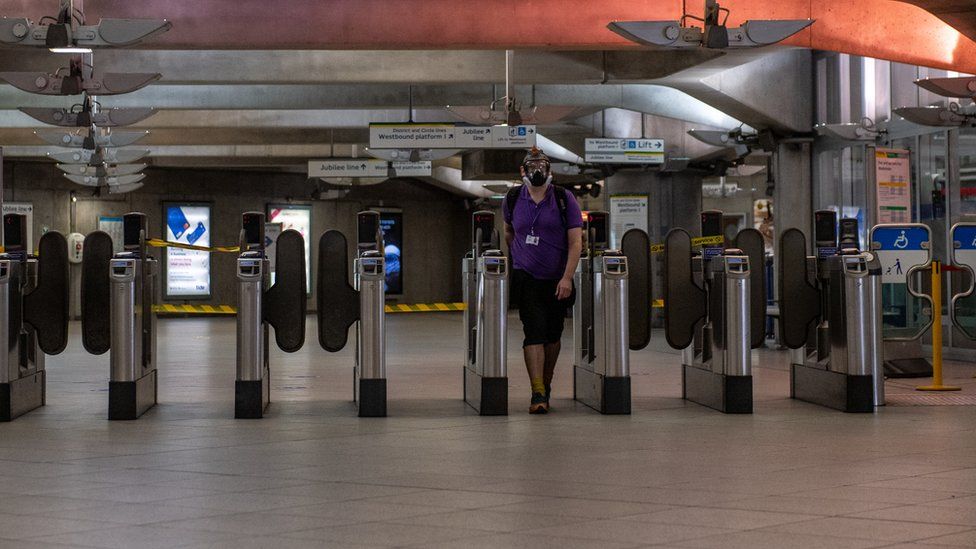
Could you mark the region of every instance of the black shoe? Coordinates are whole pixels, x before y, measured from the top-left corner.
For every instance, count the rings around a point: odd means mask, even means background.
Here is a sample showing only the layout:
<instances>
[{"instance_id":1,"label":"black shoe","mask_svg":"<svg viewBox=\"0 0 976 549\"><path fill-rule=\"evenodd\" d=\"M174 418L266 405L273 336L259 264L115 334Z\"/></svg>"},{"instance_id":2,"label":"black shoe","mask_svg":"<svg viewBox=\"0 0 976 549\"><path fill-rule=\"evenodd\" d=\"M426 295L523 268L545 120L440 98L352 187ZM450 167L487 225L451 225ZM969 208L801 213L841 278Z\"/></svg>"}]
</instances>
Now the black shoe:
<instances>
[{"instance_id":1,"label":"black shoe","mask_svg":"<svg viewBox=\"0 0 976 549\"><path fill-rule=\"evenodd\" d=\"M531 402L529 410L529 414L547 414L549 406L545 396L540 393L532 393Z\"/></svg>"},{"instance_id":2,"label":"black shoe","mask_svg":"<svg viewBox=\"0 0 976 549\"><path fill-rule=\"evenodd\" d=\"M546 385L545 388L545 396L544 396L546 404L548 409L551 409L550 401L551 399L551 385Z\"/></svg>"}]
</instances>

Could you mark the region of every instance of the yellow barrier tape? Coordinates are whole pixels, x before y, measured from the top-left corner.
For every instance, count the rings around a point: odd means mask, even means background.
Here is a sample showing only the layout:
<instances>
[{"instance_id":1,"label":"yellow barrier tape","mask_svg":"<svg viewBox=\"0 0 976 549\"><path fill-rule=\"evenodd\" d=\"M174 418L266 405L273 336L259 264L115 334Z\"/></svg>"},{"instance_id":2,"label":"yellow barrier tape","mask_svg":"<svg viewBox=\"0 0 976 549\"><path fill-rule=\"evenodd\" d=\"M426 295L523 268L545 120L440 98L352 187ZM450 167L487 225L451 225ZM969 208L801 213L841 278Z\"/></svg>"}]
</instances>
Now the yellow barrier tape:
<instances>
[{"instance_id":1,"label":"yellow barrier tape","mask_svg":"<svg viewBox=\"0 0 976 549\"><path fill-rule=\"evenodd\" d=\"M712 244L724 244L724 236L712 236L710 237L699 237L691 239L692 246L695 247ZM662 253L665 248L664 244L651 244L651 253Z\"/></svg>"},{"instance_id":2,"label":"yellow barrier tape","mask_svg":"<svg viewBox=\"0 0 976 549\"><path fill-rule=\"evenodd\" d=\"M153 307L155 313L183 315L236 315L237 309L229 305L216 305L204 304L200 305L188 304L160 304ZM463 303L434 303L430 304L391 304L385 306L385 312L390 313L442 312L450 312L463 311L465 307Z\"/></svg>"},{"instance_id":3,"label":"yellow barrier tape","mask_svg":"<svg viewBox=\"0 0 976 549\"><path fill-rule=\"evenodd\" d=\"M161 248L171 247L192 250L219 253L239 253L240 249L239 246L228 247L228 246L207 247L178 243L169 242L158 239L149 239L146 241L149 246Z\"/></svg>"},{"instance_id":4,"label":"yellow barrier tape","mask_svg":"<svg viewBox=\"0 0 976 549\"><path fill-rule=\"evenodd\" d=\"M664 307L664 303L663 299L655 299L652 304L652 308L662 308Z\"/></svg>"}]
</instances>

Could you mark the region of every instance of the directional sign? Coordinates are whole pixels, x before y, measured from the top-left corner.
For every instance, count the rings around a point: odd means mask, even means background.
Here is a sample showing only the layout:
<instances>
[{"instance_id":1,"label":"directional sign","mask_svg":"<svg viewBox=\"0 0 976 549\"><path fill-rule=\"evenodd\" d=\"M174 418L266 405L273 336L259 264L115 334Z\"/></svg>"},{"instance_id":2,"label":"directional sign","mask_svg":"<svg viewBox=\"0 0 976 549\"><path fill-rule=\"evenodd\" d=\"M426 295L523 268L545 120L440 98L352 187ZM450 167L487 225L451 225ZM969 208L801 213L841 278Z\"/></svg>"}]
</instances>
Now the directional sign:
<instances>
[{"instance_id":1,"label":"directional sign","mask_svg":"<svg viewBox=\"0 0 976 549\"><path fill-rule=\"evenodd\" d=\"M532 125L512 126L474 126L450 123L404 123L396 124L376 123L370 125L370 147L381 149L389 148L458 149L521 149L530 148L536 145L536 127Z\"/></svg>"},{"instance_id":2,"label":"directional sign","mask_svg":"<svg viewBox=\"0 0 976 549\"><path fill-rule=\"evenodd\" d=\"M415 162L390 162L394 177L428 177L432 175L432 165L431 161L419 161Z\"/></svg>"},{"instance_id":3,"label":"directional sign","mask_svg":"<svg viewBox=\"0 0 976 549\"><path fill-rule=\"evenodd\" d=\"M308 164L308 177L369 177L386 178L389 174L388 164L385 160L365 159L327 159L323 160L310 160Z\"/></svg>"},{"instance_id":4,"label":"directional sign","mask_svg":"<svg viewBox=\"0 0 976 549\"><path fill-rule=\"evenodd\" d=\"M930 230L927 226L920 224L885 224L875 226L871 232L871 248L877 255L882 267L882 283L894 283L907 284L907 272L914 266L924 266L931 263Z\"/></svg>"},{"instance_id":5,"label":"directional sign","mask_svg":"<svg viewBox=\"0 0 976 549\"><path fill-rule=\"evenodd\" d=\"M628 138L587 138L585 142L585 161L593 163L628 164L664 164L664 139Z\"/></svg>"}]
</instances>

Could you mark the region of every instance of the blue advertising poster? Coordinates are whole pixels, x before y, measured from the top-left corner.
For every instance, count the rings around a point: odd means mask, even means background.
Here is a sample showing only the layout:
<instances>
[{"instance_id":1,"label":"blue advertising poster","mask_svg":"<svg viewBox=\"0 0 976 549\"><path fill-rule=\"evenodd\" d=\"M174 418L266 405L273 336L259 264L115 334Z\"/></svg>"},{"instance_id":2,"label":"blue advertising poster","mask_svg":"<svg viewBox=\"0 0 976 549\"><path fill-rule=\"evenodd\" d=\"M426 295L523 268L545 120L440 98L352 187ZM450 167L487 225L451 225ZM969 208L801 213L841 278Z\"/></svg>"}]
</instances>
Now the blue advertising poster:
<instances>
[{"instance_id":1,"label":"blue advertising poster","mask_svg":"<svg viewBox=\"0 0 976 549\"><path fill-rule=\"evenodd\" d=\"M386 277L386 293L392 295L398 295L403 293L402 262L403 238L402 212L380 212L380 223L383 234Z\"/></svg>"},{"instance_id":2,"label":"blue advertising poster","mask_svg":"<svg viewBox=\"0 0 976 549\"><path fill-rule=\"evenodd\" d=\"M167 298L208 298L211 294L210 252L194 250L170 247L166 249L166 280L165 293ZM210 248L211 209L209 204L171 203L164 203L164 212L166 241Z\"/></svg>"}]
</instances>

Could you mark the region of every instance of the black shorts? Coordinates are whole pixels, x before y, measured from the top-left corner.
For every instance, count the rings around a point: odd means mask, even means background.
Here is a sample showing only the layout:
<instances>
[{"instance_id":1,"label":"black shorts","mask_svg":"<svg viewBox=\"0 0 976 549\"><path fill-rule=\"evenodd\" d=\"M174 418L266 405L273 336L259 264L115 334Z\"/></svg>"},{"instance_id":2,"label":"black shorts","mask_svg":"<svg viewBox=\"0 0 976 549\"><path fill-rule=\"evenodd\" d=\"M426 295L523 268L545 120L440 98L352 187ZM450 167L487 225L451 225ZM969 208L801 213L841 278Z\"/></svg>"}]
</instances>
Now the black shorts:
<instances>
[{"instance_id":1,"label":"black shorts","mask_svg":"<svg viewBox=\"0 0 976 549\"><path fill-rule=\"evenodd\" d=\"M536 279L523 270L515 269L512 273L512 302L518 306L520 319L523 325L524 337L523 346L554 343L561 341L565 318L575 299L575 287L571 296L562 300L556 300L557 280L542 280Z\"/></svg>"}]
</instances>

